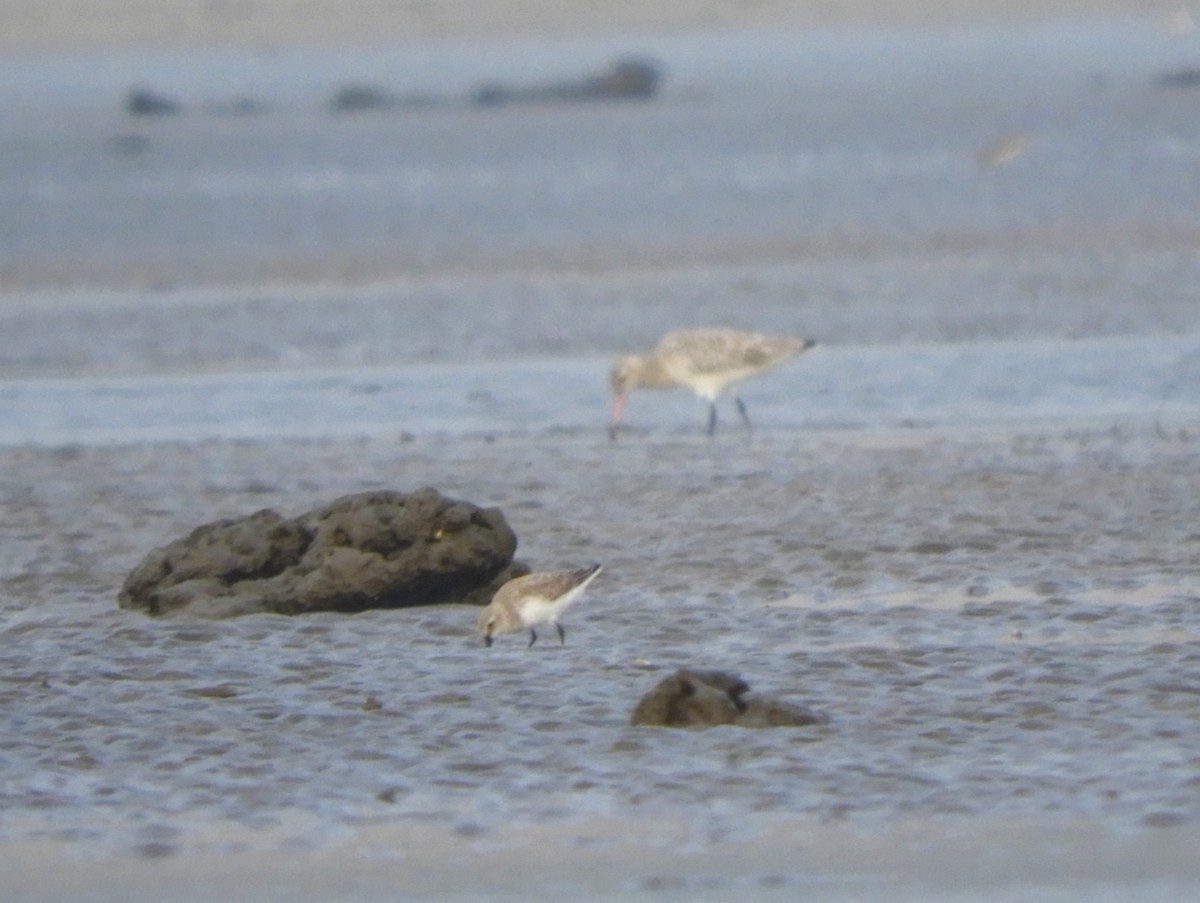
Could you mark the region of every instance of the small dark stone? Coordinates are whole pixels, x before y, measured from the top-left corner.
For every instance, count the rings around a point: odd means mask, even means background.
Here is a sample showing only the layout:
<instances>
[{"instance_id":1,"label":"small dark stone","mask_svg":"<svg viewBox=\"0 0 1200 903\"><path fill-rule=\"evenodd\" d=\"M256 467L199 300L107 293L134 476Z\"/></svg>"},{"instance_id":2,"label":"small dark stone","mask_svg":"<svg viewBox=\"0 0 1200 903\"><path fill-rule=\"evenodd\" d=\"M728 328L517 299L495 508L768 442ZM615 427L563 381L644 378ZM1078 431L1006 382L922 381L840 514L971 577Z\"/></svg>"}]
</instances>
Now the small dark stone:
<instances>
[{"instance_id":1,"label":"small dark stone","mask_svg":"<svg viewBox=\"0 0 1200 903\"><path fill-rule=\"evenodd\" d=\"M827 717L806 708L770 699L743 699L750 686L738 676L729 672L681 670L663 680L640 700L631 717L631 724L637 726L683 727L704 727L728 724L752 728L814 725L828 723Z\"/></svg>"},{"instance_id":2,"label":"small dark stone","mask_svg":"<svg viewBox=\"0 0 1200 903\"><path fill-rule=\"evenodd\" d=\"M182 108L181 104L174 99L147 89L133 88L126 94L125 109L130 115L171 115L179 113Z\"/></svg>"},{"instance_id":3,"label":"small dark stone","mask_svg":"<svg viewBox=\"0 0 1200 903\"><path fill-rule=\"evenodd\" d=\"M656 94L662 78L659 66L652 61L641 58L625 58L617 61L605 71L597 75L575 80L556 81L541 85L523 86L509 86L493 82L484 83L473 94L474 103L480 106L494 106L507 103L522 102L526 103L571 102L605 100L648 100Z\"/></svg>"},{"instance_id":4,"label":"small dark stone","mask_svg":"<svg viewBox=\"0 0 1200 903\"><path fill-rule=\"evenodd\" d=\"M330 102L331 109L336 112L357 112L371 110L386 109L394 106L394 99L390 91L376 86L359 84L345 85L337 91Z\"/></svg>"},{"instance_id":5,"label":"small dark stone","mask_svg":"<svg viewBox=\"0 0 1200 903\"><path fill-rule=\"evenodd\" d=\"M1165 828L1176 827L1186 823L1186 818L1178 813L1166 811L1157 811L1146 814L1141 820L1142 824L1147 827L1154 828Z\"/></svg>"},{"instance_id":6,"label":"small dark stone","mask_svg":"<svg viewBox=\"0 0 1200 903\"><path fill-rule=\"evenodd\" d=\"M399 796L407 792L405 788L399 787L389 787L377 793L376 799L381 802L394 804Z\"/></svg>"},{"instance_id":7,"label":"small dark stone","mask_svg":"<svg viewBox=\"0 0 1200 903\"><path fill-rule=\"evenodd\" d=\"M365 84L352 84L341 87L330 100L330 110L340 113L391 110L401 109L410 110L427 110L443 105L443 100L435 95L423 93L398 94L383 87Z\"/></svg>"},{"instance_id":8,"label":"small dark stone","mask_svg":"<svg viewBox=\"0 0 1200 903\"><path fill-rule=\"evenodd\" d=\"M190 695L207 698L233 698L238 695L235 688L227 684L190 689L185 691Z\"/></svg>"},{"instance_id":9,"label":"small dark stone","mask_svg":"<svg viewBox=\"0 0 1200 903\"><path fill-rule=\"evenodd\" d=\"M1200 67L1185 67L1161 73L1156 80L1156 84L1161 87L1174 88L1195 88L1200 87Z\"/></svg>"},{"instance_id":10,"label":"small dark stone","mask_svg":"<svg viewBox=\"0 0 1200 903\"><path fill-rule=\"evenodd\" d=\"M728 688L708 682L715 674L711 672L704 676L698 673L682 670L662 681L639 701L631 717L631 725L675 727L708 726L734 723L740 710Z\"/></svg>"}]
</instances>

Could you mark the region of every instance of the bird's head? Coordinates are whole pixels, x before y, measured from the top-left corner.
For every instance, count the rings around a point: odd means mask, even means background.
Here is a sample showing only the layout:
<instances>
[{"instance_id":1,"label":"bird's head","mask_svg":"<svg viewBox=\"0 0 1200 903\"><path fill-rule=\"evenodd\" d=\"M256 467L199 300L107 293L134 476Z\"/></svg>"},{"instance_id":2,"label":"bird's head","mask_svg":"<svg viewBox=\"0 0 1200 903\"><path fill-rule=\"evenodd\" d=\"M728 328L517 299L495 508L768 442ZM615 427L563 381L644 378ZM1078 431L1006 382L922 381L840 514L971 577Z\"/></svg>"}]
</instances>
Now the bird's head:
<instances>
[{"instance_id":1,"label":"bird's head","mask_svg":"<svg viewBox=\"0 0 1200 903\"><path fill-rule=\"evenodd\" d=\"M481 612L477 622L477 627L482 634L485 646L490 647L493 642L493 636L496 626L496 615L490 606Z\"/></svg>"},{"instance_id":2,"label":"bird's head","mask_svg":"<svg viewBox=\"0 0 1200 903\"><path fill-rule=\"evenodd\" d=\"M617 361L610 374L610 383L614 396L614 407L609 431L610 439L615 440L617 436L617 431L621 418L626 397L631 390L640 384L640 378L644 368L644 362L642 358L635 356L627 356Z\"/></svg>"},{"instance_id":3,"label":"bird's head","mask_svg":"<svg viewBox=\"0 0 1200 903\"><path fill-rule=\"evenodd\" d=\"M640 376L644 366L644 360L637 356L626 356L616 362L610 374L610 385L615 396L623 396L640 384Z\"/></svg>"}]
</instances>

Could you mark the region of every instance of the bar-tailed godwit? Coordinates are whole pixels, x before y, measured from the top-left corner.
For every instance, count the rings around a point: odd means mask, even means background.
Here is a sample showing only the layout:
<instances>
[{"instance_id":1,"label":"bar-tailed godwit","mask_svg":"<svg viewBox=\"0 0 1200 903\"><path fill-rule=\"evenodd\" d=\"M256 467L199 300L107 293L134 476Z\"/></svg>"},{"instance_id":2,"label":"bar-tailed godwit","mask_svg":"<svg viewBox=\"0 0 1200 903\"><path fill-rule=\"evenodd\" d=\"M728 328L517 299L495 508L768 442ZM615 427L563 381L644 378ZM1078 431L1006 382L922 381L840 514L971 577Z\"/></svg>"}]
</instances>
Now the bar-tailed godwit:
<instances>
[{"instance_id":1,"label":"bar-tailed godwit","mask_svg":"<svg viewBox=\"0 0 1200 903\"><path fill-rule=\"evenodd\" d=\"M555 626L561 642L565 644L565 632L558 619L567 607L582 594L588 585L602 570L602 565L596 564L582 569L528 574L509 581L498 590L490 603L479 615L478 628L484 637L485 646L491 646L495 635L519 631L528 627L531 636L529 646L537 641L535 626L548 622Z\"/></svg>"},{"instance_id":2,"label":"bar-tailed godwit","mask_svg":"<svg viewBox=\"0 0 1200 903\"><path fill-rule=\"evenodd\" d=\"M717 419L716 398L737 381L763 372L814 346L816 342L806 338L776 337L724 328L675 330L665 335L648 357L629 356L618 360L610 376L615 399L609 437L615 441L626 397L634 388L689 388L709 403L708 435L714 435ZM748 428L750 423L744 402L735 394L736 408Z\"/></svg>"}]
</instances>

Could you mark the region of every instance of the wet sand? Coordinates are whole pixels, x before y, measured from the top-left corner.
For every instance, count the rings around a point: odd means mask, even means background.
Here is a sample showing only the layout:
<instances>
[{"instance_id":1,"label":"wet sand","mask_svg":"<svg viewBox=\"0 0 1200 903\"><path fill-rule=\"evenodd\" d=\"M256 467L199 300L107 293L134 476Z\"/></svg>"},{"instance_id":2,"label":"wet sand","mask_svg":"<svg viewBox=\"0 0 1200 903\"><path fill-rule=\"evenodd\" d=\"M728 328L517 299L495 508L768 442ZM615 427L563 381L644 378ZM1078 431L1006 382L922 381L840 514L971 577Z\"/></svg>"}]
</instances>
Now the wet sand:
<instances>
[{"instance_id":1,"label":"wet sand","mask_svg":"<svg viewBox=\"0 0 1200 903\"><path fill-rule=\"evenodd\" d=\"M178 901L310 900L553 900L583 894L590 900L721 900L733 895L762 903L802 898L815 901L888 900L934 903L1076 899L1112 903L1136 899L1150 903L1176 903L1193 895L1197 877L1191 854L1198 839L1194 829L1167 829L1136 837L1075 823L1051 830L1025 822L999 822L980 830L912 820L877 833L797 821L761 822L752 840L725 843L715 848L694 841L695 830L677 822L620 822L598 819L563 829L519 828L498 839L481 840L469 831L367 829L352 841L302 855L283 853L237 853L187 858L147 857L126 862L120 886L137 899L161 899L164 893ZM20 849L27 871L8 886L15 899L118 900L97 890L93 862L61 859L54 850L31 844ZM670 844L683 840L693 852L670 852Z\"/></svg>"},{"instance_id":2,"label":"wet sand","mask_svg":"<svg viewBox=\"0 0 1200 903\"><path fill-rule=\"evenodd\" d=\"M204 899L326 899L334 883L345 898L549 897L562 892L713 900L736 890L750 899L868 899L885 887L907 899L1170 899L1200 883L1191 849L1200 812L1192 722L1200 679L1194 518L1200 421L1160 428L796 433L764 426L756 436L633 436L613 447L597 433L180 443L1 450L5 519L4 706L25 713L0 752L39 767L34 785L8 784L5 860L24 875L14 900L110 899L109 890L86 891L101 874L117 894ZM206 520L273 506L288 514L349 491L426 485L504 509L522 541L518 555L538 567L603 560L606 572L567 620L568 644L527 648L520 636L486 651L473 631L475 610L458 606L335 617L157 621L115 610L115 588L147 548ZM757 688L829 713L830 726L792 731L667 732L626 726L636 698L670 669L695 665L737 669ZM45 881L25 869L66 857Z\"/></svg>"},{"instance_id":3,"label":"wet sand","mask_svg":"<svg viewBox=\"0 0 1200 903\"><path fill-rule=\"evenodd\" d=\"M432 3L419 0L356 0L351 4L329 0L300 3L290 0L257 0L247 3L216 3L199 0L0 0L0 52L106 50L136 47L191 47L209 45L264 47L294 44L385 43L405 44L484 39L563 37L611 32L672 32L735 28L791 28L836 24L930 24L1117 16L1166 17L1179 6L1152 0L1017 0L918 0L815 2L688 0L648 3L631 0L444 0Z\"/></svg>"}]
</instances>

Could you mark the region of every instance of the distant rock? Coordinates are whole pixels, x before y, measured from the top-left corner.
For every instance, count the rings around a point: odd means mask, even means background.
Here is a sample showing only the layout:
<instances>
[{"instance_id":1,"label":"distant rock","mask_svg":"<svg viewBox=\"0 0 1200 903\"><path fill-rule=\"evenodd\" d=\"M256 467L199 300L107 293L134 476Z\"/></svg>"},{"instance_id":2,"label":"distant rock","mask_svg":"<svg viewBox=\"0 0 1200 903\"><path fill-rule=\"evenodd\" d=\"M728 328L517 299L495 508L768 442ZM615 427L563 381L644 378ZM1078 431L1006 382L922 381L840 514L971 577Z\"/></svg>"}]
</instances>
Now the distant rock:
<instances>
[{"instance_id":1,"label":"distant rock","mask_svg":"<svg viewBox=\"0 0 1200 903\"><path fill-rule=\"evenodd\" d=\"M1154 81L1160 87L1189 89L1194 88L1200 88L1200 67L1184 67L1160 73Z\"/></svg>"},{"instance_id":2,"label":"distant rock","mask_svg":"<svg viewBox=\"0 0 1200 903\"><path fill-rule=\"evenodd\" d=\"M294 614L319 611L355 612L371 608L395 608L453 602L485 604L500 585L529 569L512 561L518 540L500 511L450 499L427 487L409 494L383 490L346 496L290 520L271 510L207 524L147 555L127 577L118 597L119 606L157 616L183 612L204 617L222 617L263 612Z\"/></svg>"},{"instance_id":3,"label":"distant rock","mask_svg":"<svg viewBox=\"0 0 1200 903\"><path fill-rule=\"evenodd\" d=\"M580 93L584 97L623 99L649 99L656 93L662 75L657 64L646 59L630 58L617 61L606 73L583 82Z\"/></svg>"},{"instance_id":4,"label":"distant rock","mask_svg":"<svg viewBox=\"0 0 1200 903\"><path fill-rule=\"evenodd\" d=\"M480 86L473 95L476 105L490 106L508 103L569 102L605 100L644 100L654 97L661 81L661 72L657 63L641 58L620 59L603 73L576 81L562 81L541 85L518 87L507 86L499 83L490 83Z\"/></svg>"},{"instance_id":5,"label":"distant rock","mask_svg":"<svg viewBox=\"0 0 1200 903\"><path fill-rule=\"evenodd\" d=\"M359 111L390 108L394 103L394 95L386 89L376 86L360 84L350 84L342 87L335 93L330 102L331 109L336 112L355 112Z\"/></svg>"},{"instance_id":6,"label":"distant rock","mask_svg":"<svg viewBox=\"0 0 1200 903\"><path fill-rule=\"evenodd\" d=\"M147 116L173 115L182 111L182 105L175 99L147 89L138 88L128 90L125 101L125 109L130 115Z\"/></svg>"},{"instance_id":7,"label":"distant rock","mask_svg":"<svg viewBox=\"0 0 1200 903\"><path fill-rule=\"evenodd\" d=\"M663 680L640 700L631 716L631 725L638 726L680 727L705 727L731 724L747 728L792 727L824 724L829 722L827 717L808 708L770 699L743 699L750 686L738 676L727 672L681 670Z\"/></svg>"},{"instance_id":8,"label":"distant rock","mask_svg":"<svg viewBox=\"0 0 1200 903\"><path fill-rule=\"evenodd\" d=\"M403 109L417 110L428 109L445 104L444 100L435 95L423 93L395 93L383 87L365 84L349 84L339 89L330 100L330 110L340 113Z\"/></svg>"}]
</instances>

